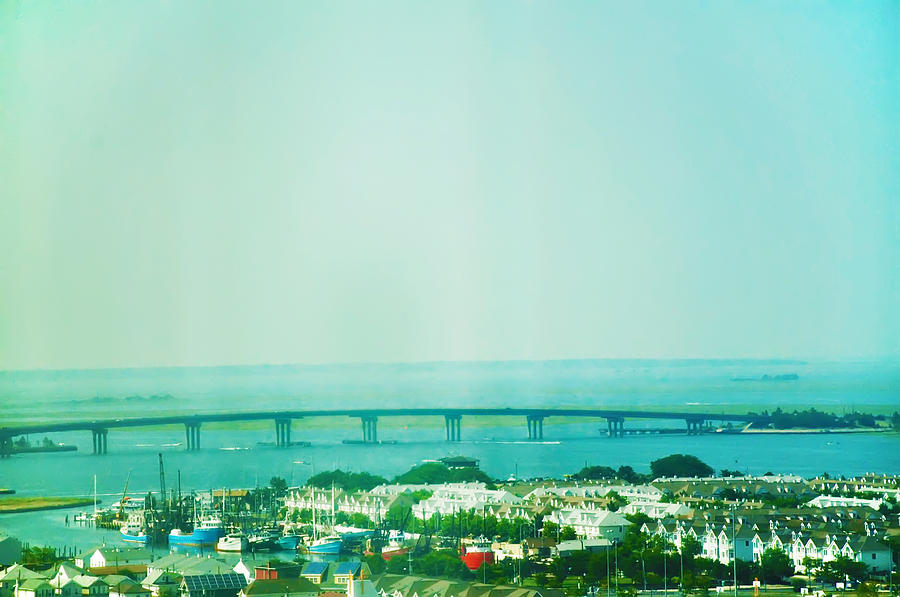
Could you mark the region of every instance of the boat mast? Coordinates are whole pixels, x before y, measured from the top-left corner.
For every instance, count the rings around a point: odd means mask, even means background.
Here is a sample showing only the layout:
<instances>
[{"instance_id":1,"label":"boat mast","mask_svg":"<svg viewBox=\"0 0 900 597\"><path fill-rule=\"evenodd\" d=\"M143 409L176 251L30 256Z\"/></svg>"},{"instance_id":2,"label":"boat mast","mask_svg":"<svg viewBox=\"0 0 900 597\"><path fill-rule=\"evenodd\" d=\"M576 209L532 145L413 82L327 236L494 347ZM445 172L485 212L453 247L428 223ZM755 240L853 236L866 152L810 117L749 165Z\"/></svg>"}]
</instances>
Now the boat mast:
<instances>
[{"instance_id":1,"label":"boat mast","mask_svg":"<svg viewBox=\"0 0 900 597\"><path fill-rule=\"evenodd\" d=\"M97 517L97 478L95 473L93 479L93 491L94 495L93 516L95 520Z\"/></svg>"},{"instance_id":2,"label":"boat mast","mask_svg":"<svg viewBox=\"0 0 900 597\"><path fill-rule=\"evenodd\" d=\"M331 525L333 531L335 522L335 516L334 493L334 482L332 482L331 495Z\"/></svg>"}]
</instances>

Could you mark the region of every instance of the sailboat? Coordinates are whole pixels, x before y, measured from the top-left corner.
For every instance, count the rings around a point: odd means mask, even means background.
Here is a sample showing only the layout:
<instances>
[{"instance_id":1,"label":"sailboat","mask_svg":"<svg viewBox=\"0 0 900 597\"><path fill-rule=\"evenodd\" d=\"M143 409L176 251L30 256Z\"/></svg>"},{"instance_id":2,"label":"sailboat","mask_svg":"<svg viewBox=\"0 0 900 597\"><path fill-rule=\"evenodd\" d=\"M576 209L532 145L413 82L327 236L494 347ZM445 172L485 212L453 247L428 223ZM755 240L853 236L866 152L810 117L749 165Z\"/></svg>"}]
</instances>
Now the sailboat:
<instances>
[{"instance_id":1,"label":"sailboat","mask_svg":"<svg viewBox=\"0 0 900 597\"><path fill-rule=\"evenodd\" d=\"M340 554L342 543L341 537L335 534L331 534L320 538L315 538L308 546L308 552L312 554ZM331 527L333 530L334 522L334 486L332 483L331 498ZM317 510L314 503L313 513L314 519L314 534L318 533L315 521L315 515Z\"/></svg>"}]
</instances>

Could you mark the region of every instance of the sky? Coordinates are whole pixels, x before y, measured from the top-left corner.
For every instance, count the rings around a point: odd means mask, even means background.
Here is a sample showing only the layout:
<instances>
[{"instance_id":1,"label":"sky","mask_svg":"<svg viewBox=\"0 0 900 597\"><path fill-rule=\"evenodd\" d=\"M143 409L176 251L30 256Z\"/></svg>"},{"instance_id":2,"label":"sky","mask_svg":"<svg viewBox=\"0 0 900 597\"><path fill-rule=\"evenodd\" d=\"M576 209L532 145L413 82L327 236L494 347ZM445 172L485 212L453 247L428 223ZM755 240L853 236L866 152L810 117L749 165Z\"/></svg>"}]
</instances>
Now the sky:
<instances>
[{"instance_id":1,"label":"sky","mask_svg":"<svg viewBox=\"0 0 900 597\"><path fill-rule=\"evenodd\" d=\"M0 2L0 369L125 367L179 365L587 358L739 358L900 359L900 2L479 2L21 1Z\"/></svg>"}]
</instances>

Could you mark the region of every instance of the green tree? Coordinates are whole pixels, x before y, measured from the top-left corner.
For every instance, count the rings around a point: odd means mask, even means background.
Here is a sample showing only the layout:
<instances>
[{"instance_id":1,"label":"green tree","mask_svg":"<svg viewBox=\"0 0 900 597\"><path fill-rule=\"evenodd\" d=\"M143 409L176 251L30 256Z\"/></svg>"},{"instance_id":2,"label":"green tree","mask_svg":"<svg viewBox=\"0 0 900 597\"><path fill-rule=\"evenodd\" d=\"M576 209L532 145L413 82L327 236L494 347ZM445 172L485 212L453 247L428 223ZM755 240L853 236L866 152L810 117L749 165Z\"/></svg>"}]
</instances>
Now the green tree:
<instances>
[{"instance_id":1,"label":"green tree","mask_svg":"<svg viewBox=\"0 0 900 597\"><path fill-rule=\"evenodd\" d=\"M760 568L760 572L767 583L770 582L783 582L794 574L794 566L788 554L779 549L768 549L761 555Z\"/></svg>"},{"instance_id":2,"label":"green tree","mask_svg":"<svg viewBox=\"0 0 900 597\"><path fill-rule=\"evenodd\" d=\"M559 537L560 541L573 540L577 537L575 530L570 526L563 526L559 532Z\"/></svg>"},{"instance_id":3,"label":"green tree","mask_svg":"<svg viewBox=\"0 0 900 597\"><path fill-rule=\"evenodd\" d=\"M287 492L287 481L282 478L277 476L273 476L270 480L269 484L275 497L283 497Z\"/></svg>"},{"instance_id":4,"label":"green tree","mask_svg":"<svg viewBox=\"0 0 900 597\"><path fill-rule=\"evenodd\" d=\"M817 576L821 581L834 584L838 582L842 582L846 579L856 582L863 580L867 575L868 569L865 563L856 561L844 556L840 556L835 559L824 563L821 568Z\"/></svg>"},{"instance_id":5,"label":"green tree","mask_svg":"<svg viewBox=\"0 0 900 597\"><path fill-rule=\"evenodd\" d=\"M559 533L560 529L559 525L550 521L545 521L541 529L541 536L556 539Z\"/></svg>"},{"instance_id":6,"label":"green tree","mask_svg":"<svg viewBox=\"0 0 900 597\"><path fill-rule=\"evenodd\" d=\"M307 485L322 488L329 488L333 486L349 492L368 491L379 485L387 483L387 480L383 477L364 472L360 473L346 472L339 469L332 471L325 471L317 474L311 477L307 480Z\"/></svg>"},{"instance_id":7,"label":"green tree","mask_svg":"<svg viewBox=\"0 0 900 597\"><path fill-rule=\"evenodd\" d=\"M657 477L705 477L712 476L714 471L710 466L704 463L695 456L683 454L673 454L651 462L651 470L653 475Z\"/></svg>"}]
</instances>

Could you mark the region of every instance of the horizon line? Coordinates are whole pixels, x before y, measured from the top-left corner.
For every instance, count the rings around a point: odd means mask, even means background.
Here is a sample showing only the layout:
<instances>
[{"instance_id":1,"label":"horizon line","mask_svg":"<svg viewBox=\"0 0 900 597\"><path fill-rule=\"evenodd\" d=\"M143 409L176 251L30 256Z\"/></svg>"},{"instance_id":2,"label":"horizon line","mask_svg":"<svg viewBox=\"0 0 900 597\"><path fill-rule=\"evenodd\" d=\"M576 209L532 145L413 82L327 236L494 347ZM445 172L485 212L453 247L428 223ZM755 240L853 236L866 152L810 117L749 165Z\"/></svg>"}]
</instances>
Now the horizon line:
<instances>
[{"instance_id":1,"label":"horizon line","mask_svg":"<svg viewBox=\"0 0 900 597\"><path fill-rule=\"evenodd\" d=\"M270 367L306 367L311 368L324 367L422 365L475 364L585 362L593 361L608 362L750 362L806 365L811 363L852 362L887 363L900 362L900 356L869 357L849 356L847 357L819 357L815 358L793 357L583 357L531 359L527 358L507 359L441 359L414 361L355 361L266 363L159 365L72 367L41 367L6 369L0 369L0 374L15 373L45 373L68 372L150 370L177 369L208 369Z\"/></svg>"}]
</instances>

